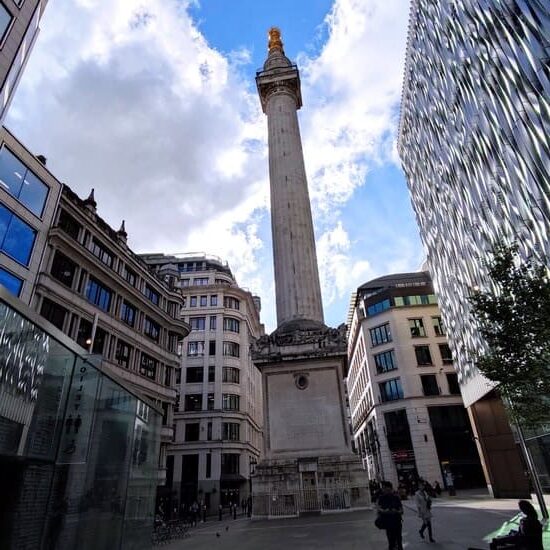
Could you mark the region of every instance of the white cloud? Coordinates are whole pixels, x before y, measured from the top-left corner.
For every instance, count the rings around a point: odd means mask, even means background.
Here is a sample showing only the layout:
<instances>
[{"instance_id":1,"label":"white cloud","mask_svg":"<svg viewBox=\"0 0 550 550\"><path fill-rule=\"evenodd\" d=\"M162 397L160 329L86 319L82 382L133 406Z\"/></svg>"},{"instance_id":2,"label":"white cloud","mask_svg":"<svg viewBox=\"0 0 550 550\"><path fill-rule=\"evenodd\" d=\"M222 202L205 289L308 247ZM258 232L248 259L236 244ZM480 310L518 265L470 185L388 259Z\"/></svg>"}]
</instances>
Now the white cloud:
<instances>
[{"instance_id":1,"label":"white cloud","mask_svg":"<svg viewBox=\"0 0 550 550\"><path fill-rule=\"evenodd\" d=\"M67 0L48 4L41 31L7 123L30 149L47 156L50 169L83 197L95 186L99 212L115 228L125 217L130 244L137 251L205 251L228 259L241 284L262 295L266 323L274 329L272 268L258 229L266 224L269 192L267 178L266 122L251 82L243 80L243 68L251 60L250 52L239 45L226 57L210 46L188 13L189 0L110 0L106 11L102 0ZM352 287L362 282L372 270L366 256L354 257L353 246L339 218L341 209L359 186L368 184L368 170L375 164L391 161L395 126L395 109L399 101L408 9L403 0L336 0L325 24L329 37L316 58L299 55L305 108L300 113L306 163L316 224L321 276L326 304L342 300L342 319Z\"/></svg>"},{"instance_id":2,"label":"white cloud","mask_svg":"<svg viewBox=\"0 0 550 550\"><path fill-rule=\"evenodd\" d=\"M392 150L397 122L395 112L400 99L408 13L406 3L402 0L336 0L325 21L329 37L319 56L313 59L302 56L298 60L303 68L304 94L303 132L305 157L309 175L312 198L320 215L330 215L334 207L349 200L354 190L364 184L370 166L383 162L393 161Z\"/></svg>"},{"instance_id":3,"label":"white cloud","mask_svg":"<svg viewBox=\"0 0 550 550\"><path fill-rule=\"evenodd\" d=\"M351 243L347 233L342 226L342 222L338 222L334 228L324 233L317 243L318 262L320 267L321 283L325 305L329 305L339 299L348 299L350 292L370 277L373 273L370 263L363 259L353 259L350 255Z\"/></svg>"},{"instance_id":4,"label":"white cloud","mask_svg":"<svg viewBox=\"0 0 550 550\"><path fill-rule=\"evenodd\" d=\"M210 249L219 243L220 234L202 230L218 220L229 251L243 246L241 235L229 230L232 224L245 222L254 210L265 205L266 181L263 120L258 103L227 59L208 45L185 10L185 4L174 0L142 0L139 4L122 0L110 0L109 10L100 9L101 0L52 3L46 12L40 46L32 57L9 123L33 149L46 155L53 172L83 196L94 186L100 214L116 227L125 217L131 245L140 250L161 250ZM244 51L234 56L239 63L246 57ZM254 148L249 145L256 142L261 146Z\"/></svg>"}]
</instances>

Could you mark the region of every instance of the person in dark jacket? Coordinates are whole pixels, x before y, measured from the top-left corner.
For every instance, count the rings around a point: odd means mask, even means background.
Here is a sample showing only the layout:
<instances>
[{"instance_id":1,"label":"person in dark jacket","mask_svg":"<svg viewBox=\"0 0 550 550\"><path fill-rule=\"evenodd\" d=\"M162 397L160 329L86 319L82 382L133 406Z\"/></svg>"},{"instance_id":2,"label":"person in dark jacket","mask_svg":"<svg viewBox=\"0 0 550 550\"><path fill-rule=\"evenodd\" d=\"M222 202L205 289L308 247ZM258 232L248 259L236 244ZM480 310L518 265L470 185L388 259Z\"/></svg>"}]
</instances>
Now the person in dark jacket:
<instances>
[{"instance_id":1,"label":"person in dark jacket","mask_svg":"<svg viewBox=\"0 0 550 550\"><path fill-rule=\"evenodd\" d=\"M527 500L520 500L517 505L524 516L520 521L518 531L513 530L506 536L494 538L490 545L490 550L497 550L500 548L506 548L512 545L522 550L543 550L543 534L542 525L538 519L537 513L533 506Z\"/></svg>"},{"instance_id":2,"label":"person in dark jacket","mask_svg":"<svg viewBox=\"0 0 550 550\"><path fill-rule=\"evenodd\" d=\"M385 481L382 484L382 492L377 501L377 510L386 532L388 543L388 550L403 550L402 541L402 520L403 508L399 496L394 492L391 482Z\"/></svg>"}]
</instances>

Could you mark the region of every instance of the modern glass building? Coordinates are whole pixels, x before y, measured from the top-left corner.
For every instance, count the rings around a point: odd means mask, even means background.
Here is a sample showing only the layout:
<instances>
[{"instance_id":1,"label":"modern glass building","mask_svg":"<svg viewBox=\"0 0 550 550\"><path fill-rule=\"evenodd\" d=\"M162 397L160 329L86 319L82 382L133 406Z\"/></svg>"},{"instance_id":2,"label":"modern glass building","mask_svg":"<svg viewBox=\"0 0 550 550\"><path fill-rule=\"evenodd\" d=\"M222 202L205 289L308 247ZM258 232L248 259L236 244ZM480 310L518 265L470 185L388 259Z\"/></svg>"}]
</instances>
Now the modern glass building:
<instances>
[{"instance_id":1,"label":"modern glass building","mask_svg":"<svg viewBox=\"0 0 550 550\"><path fill-rule=\"evenodd\" d=\"M62 185L47 169L45 158L33 154L4 127L0 127L0 284L26 303L30 303L36 279L39 273L49 229L52 224L60 196Z\"/></svg>"},{"instance_id":2,"label":"modern glass building","mask_svg":"<svg viewBox=\"0 0 550 550\"><path fill-rule=\"evenodd\" d=\"M162 412L150 402L129 390L127 384L94 364L93 356L82 355L82 349L4 289L0 287L0 488L0 546L3 550L70 549L150 549L156 488Z\"/></svg>"},{"instance_id":3,"label":"modern glass building","mask_svg":"<svg viewBox=\"0 0 550 550\"><path fill-rule=\"evenodd\" d=\"M474 287L489 288L485 262L493 243L502 238L518 243L522 256L536 258L548 264L550 257L550 76L548 68L550 53L550 8L546 0L421 0L412 0L398 145L434 284L448 331L463 396L476 430L488 481L496 496L515 496L525 492L524 466L519 457L500 402L491 384L475 370L472 352L484 346L470 318L468 297ZM542 433L531 440L530 445L548 457L549 435ZM550 490L550 459L538 460L543 482Z\"/></svg>"}]
</instances>

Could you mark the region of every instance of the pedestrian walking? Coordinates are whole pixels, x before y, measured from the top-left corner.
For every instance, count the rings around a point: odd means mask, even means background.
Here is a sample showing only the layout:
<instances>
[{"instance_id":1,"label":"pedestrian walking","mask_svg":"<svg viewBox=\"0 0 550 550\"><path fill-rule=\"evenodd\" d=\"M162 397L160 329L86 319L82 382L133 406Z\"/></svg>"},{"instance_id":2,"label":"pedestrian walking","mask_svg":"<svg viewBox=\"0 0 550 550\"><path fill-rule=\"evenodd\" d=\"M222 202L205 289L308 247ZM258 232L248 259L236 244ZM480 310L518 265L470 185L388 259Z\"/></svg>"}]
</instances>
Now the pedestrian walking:
<instances>
[{"instance_id":1,"label":"pedestrian walking","mask_svg":"<svg viewBox=\"0 0 550 550\"><path fill-rule=\"evenodd\" d=\"M206 521L207 506L204 502L202 505L202 520L204 524Z\"/></svg>"},{"instance_id":2,"label":"pedestrian walking","mask_svg":"<svg viewBox=\"0 0 550 550\"><path fill-rule=\"evenodd\" d=\"M196 500L192 503L191 508L191 524L194 528L197 524L197 518L199 511L199 506Z\"/></svg>"},{"instance_id":3,"label":"pedestrian walking","mask_svg":"<svg viewBox=\"0 0 550 550\"><path fill-rule=\"evenodd\" d=\"M432 525L431 521L432 519L432 501L428 492L427 483L425 483L419 487L415 494L415 499L418 515L422 521L422 525L419 531L420 536L424 539L424 532L427 527L430 542L436 542L433 538Z\"/></svg>"},{"instance_id":4,"label":"pedestrian walking","mask_svg":"<svg viewBox=\"0 0 550 550\"><path fill-rule=\"evenodd\" d=\"M237 502L234 502L233 505L233 519L236 520L237 518Z\"/></svg>"},{"instance_id":5,"label":"pedestrian walking","mask_svg":"<svg viewBox=\"0 0 550 550\"><path fill-rule=\"evenodd\" d=\"M222 521L223 513L223 508L222 504L219 504L218 507L218 517L219 521Z\"/></svg>"},{"instance_id":6,"label":"pedestrian walking","mask_svg":"<svg viewBox=\"0 0 550 550\"><path fill-rule=\"evenodd\" d=\"M377 500L377 508L378 516L374 524L379 528L386 530L386 534L388 542L388 550L403 550L402 541L402 519L403 509L400 498L394 491L391 482L385 481L382 484L382 492Z\"/></svg>"},{"instance_id":7,"label":"pedestrian walking","mask_svg":"<svg viewBox=\"0 0 550 550\"><path fill-rule=\"evenodd\" d=\"M456 494L455 488L454 485L454 477L451 471L447 470L445 474L445 481L449 494L449 496L455 496Z\"/></svg>"}]
</instances>

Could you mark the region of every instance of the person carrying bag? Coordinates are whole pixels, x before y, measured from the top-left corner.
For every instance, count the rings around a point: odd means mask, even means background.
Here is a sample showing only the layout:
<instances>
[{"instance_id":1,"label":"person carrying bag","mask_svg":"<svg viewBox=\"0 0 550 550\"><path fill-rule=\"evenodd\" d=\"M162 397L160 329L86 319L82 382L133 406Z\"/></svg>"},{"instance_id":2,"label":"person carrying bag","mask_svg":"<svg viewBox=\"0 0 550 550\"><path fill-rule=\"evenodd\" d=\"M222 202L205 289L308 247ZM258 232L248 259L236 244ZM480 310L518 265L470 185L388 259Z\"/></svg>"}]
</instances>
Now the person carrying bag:
<instances>
[{"instance_id":1,"label":"person carrying bag","mask_svg":"<svg viewBox=\"0 0 550 550\"><path fill-rule=\"evenodd\" d=\"M382 492L377 501L377 509L378 515L375 521L375 527L385 530L388 542L388 550L403 550L402 541L402 519L403 509L400 498L393 490L393 485L386 481L382 483Z\"/></svg>"}]
</instances>

